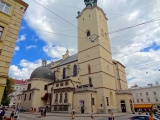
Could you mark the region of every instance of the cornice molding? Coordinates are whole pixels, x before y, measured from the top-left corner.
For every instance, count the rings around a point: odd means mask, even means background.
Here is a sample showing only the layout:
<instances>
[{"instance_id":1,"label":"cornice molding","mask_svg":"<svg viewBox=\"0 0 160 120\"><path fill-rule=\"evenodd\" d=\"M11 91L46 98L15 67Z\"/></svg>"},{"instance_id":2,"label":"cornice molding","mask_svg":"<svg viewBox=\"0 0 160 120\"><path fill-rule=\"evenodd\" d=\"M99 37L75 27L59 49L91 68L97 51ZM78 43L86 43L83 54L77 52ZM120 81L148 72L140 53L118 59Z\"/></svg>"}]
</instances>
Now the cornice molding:
<instances>
[{"instance_id":1,"label":"cornice molding","mask_svg":"<svg viewBox=\"0 0 160 120\"><path fill-rule=\"evenodd\" d=\"M82 10L81 14L76 17L78 20L79 16L80 18L81 16L85 10L90 9L91 10L95 8L96 8L101 11L102 11L103 14L106 20L108 20L108 18L107 18L105 13L104 13L103 9L99 7L97 5L95 6L90 8L86 7Z\"/></svg>"},{"instance_id":2,"label":"cornice molding","mask_svg":"<svg viewBox=\"0 0 160 120\"><path fill-rule=\"evenodd\" d=\"M14 0L17 2L24 6L25 6L25 11L26 11L29 5L23 1L21 0Z\"/></svg>"}]
</instances>

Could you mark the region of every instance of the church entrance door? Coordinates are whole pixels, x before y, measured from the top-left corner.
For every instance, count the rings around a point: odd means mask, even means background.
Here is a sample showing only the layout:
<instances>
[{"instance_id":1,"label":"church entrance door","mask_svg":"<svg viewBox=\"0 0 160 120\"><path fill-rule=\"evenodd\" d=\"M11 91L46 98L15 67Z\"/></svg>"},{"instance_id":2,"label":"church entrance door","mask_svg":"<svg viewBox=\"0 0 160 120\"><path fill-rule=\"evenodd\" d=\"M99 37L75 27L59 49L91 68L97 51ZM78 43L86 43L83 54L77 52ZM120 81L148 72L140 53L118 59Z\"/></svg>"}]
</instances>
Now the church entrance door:
<instances>
[{"instance_id":1,"label":"church entrance door","mask_svg":"<svg viewBox=\"0 0 160 120\"><path fill-rule=\"evenodd\" d=\"M121 106L122 112L126 112L126 105L124 100L121 100Z\"/></svg>"},{"instance_id":2,"label":"church entrance door","mask_svg":"<svg viewBox=\"0 0 160 120\"><path fill-rule=\"evenodd\" d=\"M81 114L84 114L85 113L84 106L84 101L82 101L80 102L81 108Z\"/></svg>"}]
</instances>

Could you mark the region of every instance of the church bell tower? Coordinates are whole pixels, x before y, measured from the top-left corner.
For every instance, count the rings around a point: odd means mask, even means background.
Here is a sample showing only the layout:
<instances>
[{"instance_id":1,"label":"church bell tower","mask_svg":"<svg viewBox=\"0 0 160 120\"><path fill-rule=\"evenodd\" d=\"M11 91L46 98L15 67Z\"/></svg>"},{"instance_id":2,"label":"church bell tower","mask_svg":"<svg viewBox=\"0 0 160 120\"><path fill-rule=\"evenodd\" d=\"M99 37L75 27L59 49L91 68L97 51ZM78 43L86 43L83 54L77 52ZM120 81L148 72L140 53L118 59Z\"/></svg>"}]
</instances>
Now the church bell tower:
<instances>
[{"instance_id":1,"label":"church bell tower","mask_svg":"<svg viewBox=\"0 0 160 120\"><path fill-rule=\"evenodd\" d=\"M80 79L79 79L82 85L91 84L92 84L95 89L97 90L98 99L100 105L102 97L106 98L110 96L110 92L113 96L112 98L115 98L115 90L116 88L115 83L115 79L113 67L112 56L111 52L110 41L108 33L108 29L107 20L108 20L105 13L104 12L101 8L97 6L97 0L84 0L86 7L80 12L78 12L78 17L77 15L78 23L78 62L80 69ZM113 106L115 102L116 101L113 101Z\"/></svg>"}]
</instances>

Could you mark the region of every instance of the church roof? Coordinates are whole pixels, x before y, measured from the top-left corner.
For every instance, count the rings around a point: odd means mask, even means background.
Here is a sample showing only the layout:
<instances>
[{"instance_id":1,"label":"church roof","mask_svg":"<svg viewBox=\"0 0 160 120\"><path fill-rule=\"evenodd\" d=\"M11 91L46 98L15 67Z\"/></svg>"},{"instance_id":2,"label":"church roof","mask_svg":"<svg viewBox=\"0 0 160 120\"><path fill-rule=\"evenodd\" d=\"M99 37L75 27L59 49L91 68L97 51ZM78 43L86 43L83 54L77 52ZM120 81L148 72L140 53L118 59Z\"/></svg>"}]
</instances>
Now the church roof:
<instances>
[{"instance_id":1,"label":"church roof","mask_svg":"<svg viewBox=\"0 0 160 120\"><path fill-rule=\"evenodd\" d=\"M78 54L74 54L74 55L68 57L62 62L57 66L61 66L75 61L78 61Z\"/></svg>"},{"instance_id":2,"label":"church roof","mask_svg":"<svg viewBox=\"0 0 160 120\"><path fill-rule=\"evenodd\" d=\"M50 68L46 66L42 66L37 68L32 72L32 73L30 77L30 79L39 78L47 79L52 80L54 80L54 75L50 69Z\"/></svg>"},{"instance_id":3,"label":"church roof","mask_svg":"<svg viewBox=\"0 0 160 120\"><path fill-rule=\"evenodd\" d=\"M14 83L17 84L22 85L26 85L27 83L27 81L23 80L16 80L15 78Z\"/></svg>"}]
</instances>

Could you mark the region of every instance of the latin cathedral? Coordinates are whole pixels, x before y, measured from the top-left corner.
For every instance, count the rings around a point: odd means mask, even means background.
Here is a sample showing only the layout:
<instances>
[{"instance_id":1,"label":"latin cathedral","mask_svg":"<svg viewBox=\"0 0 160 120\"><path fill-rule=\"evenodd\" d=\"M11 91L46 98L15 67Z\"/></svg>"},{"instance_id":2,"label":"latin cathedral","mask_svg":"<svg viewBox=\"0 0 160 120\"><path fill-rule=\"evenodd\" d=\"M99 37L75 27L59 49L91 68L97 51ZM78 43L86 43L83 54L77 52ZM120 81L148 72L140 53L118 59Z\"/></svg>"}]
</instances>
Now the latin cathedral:
<instances>
[{"instance_id":1,"label":"latin cathedral","mask_svg":"<svg viewBox=\"0 0 160 120\"><path fill-rule=\"evenodd\" d=\"M65 53L60 60L47 64L46 60L42 60L42 66L35 69L30 76L30 79L27 80L27 90L21 94L17 96L16 107L23 107L23 109L28 110L32 107L37 109L41 107L46 107L49 111L54 112L69 112L73 107L77 113L83 114L90 113L92 110L96 113L110 113L112 109L115 112L133 112L133 107L132 96L128 89L128 88L125 70L125 66L116 60L112 60L112 56L109 36L108 33L107 19L106 15L102 9L97 6L97 0L84 0L86 7L80 12L78 12L77 19L77 24L78 37L77 41L78 45L78 53L70 56L68 49Z\"/></svg>"}]
</instances>

